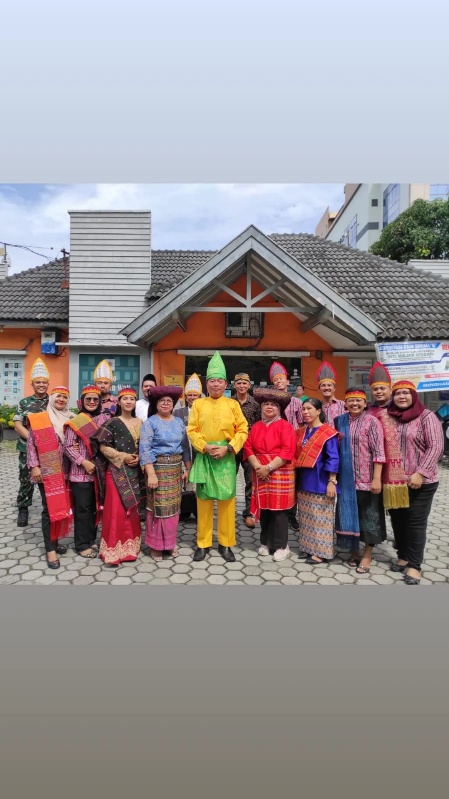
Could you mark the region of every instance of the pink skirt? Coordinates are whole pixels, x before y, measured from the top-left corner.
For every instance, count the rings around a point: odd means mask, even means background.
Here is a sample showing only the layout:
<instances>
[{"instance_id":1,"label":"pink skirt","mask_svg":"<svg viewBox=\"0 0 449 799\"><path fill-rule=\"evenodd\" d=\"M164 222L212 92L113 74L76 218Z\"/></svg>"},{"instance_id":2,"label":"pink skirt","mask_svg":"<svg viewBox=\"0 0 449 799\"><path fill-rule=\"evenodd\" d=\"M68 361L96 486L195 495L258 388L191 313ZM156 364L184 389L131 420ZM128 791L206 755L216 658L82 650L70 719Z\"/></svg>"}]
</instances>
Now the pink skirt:
<instances>
[{"instance_id":1,"label":"pink skirt","mask_svg":"<svg viewBox=\"0 0 449 799\"><path fill-rule=\"evenodd\" d=\"M177 536L179 520L179 513L173 516L162 518L155 517L152 511L147 510L146 515L146 521L145 544L152 549L156 551L165 551L172 550L176 547L177 541Z\"/></svg>"}]
</instances>

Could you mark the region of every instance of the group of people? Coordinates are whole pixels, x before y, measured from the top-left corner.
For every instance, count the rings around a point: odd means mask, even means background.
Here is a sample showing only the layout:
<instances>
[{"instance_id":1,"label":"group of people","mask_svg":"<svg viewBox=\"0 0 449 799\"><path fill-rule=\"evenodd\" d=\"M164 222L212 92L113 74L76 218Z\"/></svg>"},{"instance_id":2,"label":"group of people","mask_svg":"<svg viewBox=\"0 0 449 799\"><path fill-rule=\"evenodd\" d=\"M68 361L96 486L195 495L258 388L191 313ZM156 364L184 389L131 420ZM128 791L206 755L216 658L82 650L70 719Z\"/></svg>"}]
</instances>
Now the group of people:
<instances>
[{"instance_id":1,"label":"group of people","mask_svg":"<svg viewBox=\"0 0 449 799\"><path fill-rule=\"evenodd\" d=\"M336 374L330 363L322 362L316 377L318 397L307 397L301 385L291 395L286 367L275 361L270 368L270 388L256 388L250 395L251 379L246 371L234 375L235 398L226 398L227 374L221 355L217 351L208 363L205 392L198 374L191 375L184 386L158 386L154 375L146 375L142 382L142 400L130 386L122 389L115 398L111 393L113 376L109 363L103 360L94 371L92 384L82 389L77 415L69 410L69 390L61 385L49 391L50 374L40 358L33 364L31 378L34 394L21 401L15 420L19 453L18 526L26 526L35 483L42 497L42 527L48 567L56 570L67 548L59 542L73 529L75 550L85 559L100 557L107 567L116 568L122 563L138 559L141 548L141 522L145 523L144 541L152 558L160 562L165 554L176 558L179 522L193 515L198 525L194 562L205 560L212 546L215 502L217 506L218 550L226 562L235 562L237 472L242 466L245 485L244 524L252 530L260 523L260 555L278 562L290 557L289 526L298 536L299 556L311 564L328 564L339 551L348 553L347 565L361 575L369 575L374 548L386 540L386 511L390 516L398 556L389 568L403 574L406 584L419 585L425 546L427 521L438 484L438 464L444 449L442 429L437 417L420 403L413 383L404 379L393 384L387 369L378 361L369 374L372 402L361 388L347 388L344 400L336 399ZM96 543L101 520L101 537Z\"/></svg>"}]
</instances>

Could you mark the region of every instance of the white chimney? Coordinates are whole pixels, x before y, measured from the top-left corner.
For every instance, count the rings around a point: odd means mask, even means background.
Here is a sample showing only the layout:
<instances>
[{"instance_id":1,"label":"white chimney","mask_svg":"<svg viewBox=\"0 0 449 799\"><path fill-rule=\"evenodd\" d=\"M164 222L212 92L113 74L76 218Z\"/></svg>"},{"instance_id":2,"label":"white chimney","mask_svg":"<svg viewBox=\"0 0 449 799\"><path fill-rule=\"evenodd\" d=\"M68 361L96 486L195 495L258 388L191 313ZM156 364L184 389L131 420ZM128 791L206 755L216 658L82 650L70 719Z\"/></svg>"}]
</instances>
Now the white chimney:
<instances>
[{"instance_id":1,"label":"white chimney","mask_svg":"<svg viewBox=\"0 0 449 799\"><path fill-rule=\"evenodd\" d=\"M8 272L10 264L10 259L6 251L6 247L1 245L0 250L0 280L4 279L4 278L8 277Z\"/></svg>"}]
</instances>

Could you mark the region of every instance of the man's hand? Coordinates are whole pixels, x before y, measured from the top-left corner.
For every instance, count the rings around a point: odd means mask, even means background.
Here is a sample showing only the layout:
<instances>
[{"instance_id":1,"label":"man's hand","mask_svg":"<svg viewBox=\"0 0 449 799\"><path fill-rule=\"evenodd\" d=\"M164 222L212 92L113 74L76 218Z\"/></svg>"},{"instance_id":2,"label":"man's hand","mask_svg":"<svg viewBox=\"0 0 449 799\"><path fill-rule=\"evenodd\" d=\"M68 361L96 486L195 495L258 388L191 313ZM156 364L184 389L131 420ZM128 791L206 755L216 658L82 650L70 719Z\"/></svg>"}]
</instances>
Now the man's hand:
<instances>
[{"instance_id":1,"label":"man's hand","mask_svg":"<svg viewBox=\"0 0 449 799\"><path fill-rule=\"evenodd\" d=\"M218 460L223 458L227 454L228 450L227 451L227 446L207 445L206 444L205 451L209 453L213 458Z\"/></svg>"}]
</instances>

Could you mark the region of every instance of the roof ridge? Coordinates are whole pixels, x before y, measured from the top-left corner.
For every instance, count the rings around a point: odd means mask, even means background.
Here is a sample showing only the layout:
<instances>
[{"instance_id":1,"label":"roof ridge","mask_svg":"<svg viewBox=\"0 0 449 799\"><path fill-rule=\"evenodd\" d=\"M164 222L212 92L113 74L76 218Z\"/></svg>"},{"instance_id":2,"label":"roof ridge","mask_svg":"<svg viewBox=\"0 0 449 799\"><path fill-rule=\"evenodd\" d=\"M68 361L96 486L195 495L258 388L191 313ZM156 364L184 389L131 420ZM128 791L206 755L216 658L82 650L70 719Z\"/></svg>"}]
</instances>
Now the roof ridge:
<instances>
[{"instance_id":1,"label":"roof ridge","mask_svg":"<svg viewBox=\"0 0 449 799\"><path fill-rule=\"evenodd\" d=\"M41 271L51 266L56 265L63 265L63 258L55 258L54 260L28 268L24 270L6 276L1 282L9 281L20 277L36 271Z\"/></svg>"}]
</instances>

